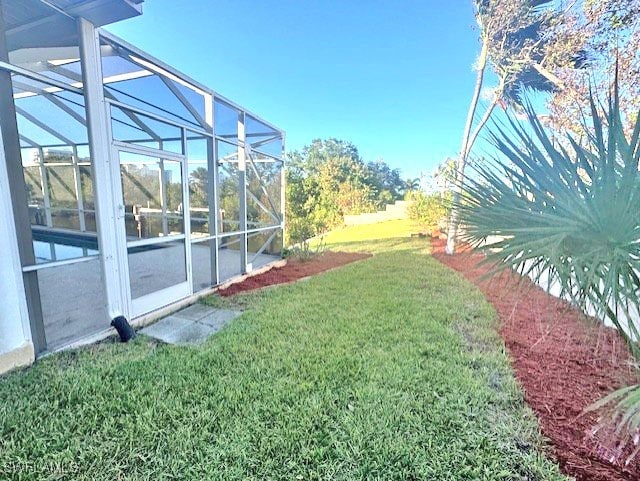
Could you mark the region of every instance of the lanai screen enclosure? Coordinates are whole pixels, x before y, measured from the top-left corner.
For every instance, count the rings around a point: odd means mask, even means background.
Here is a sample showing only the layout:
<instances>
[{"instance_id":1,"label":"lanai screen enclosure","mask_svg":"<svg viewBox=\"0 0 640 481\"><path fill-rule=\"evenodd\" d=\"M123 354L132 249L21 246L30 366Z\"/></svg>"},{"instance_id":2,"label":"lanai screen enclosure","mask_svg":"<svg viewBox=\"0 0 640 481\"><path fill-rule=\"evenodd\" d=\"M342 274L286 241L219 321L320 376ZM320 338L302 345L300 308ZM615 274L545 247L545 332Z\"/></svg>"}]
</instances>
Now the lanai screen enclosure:
<instances>
[{"instance_id":1,"label":"lanai screen enclosure","mask_svg":"<svg viewBox=\"0 0 640 481\"><path fill-rule=\"evenodd\" d=\"M3 300L0 315L0 353L7 368L39 353L51 351L108 330L111 319L121 314L132 320L280 258L282 249L284 132L150 55L97 27L142 13L142 0L0 0L3 17L0 21L0 119L2 147L0 151L0 286Z\"/></svg>"}]
</instances>

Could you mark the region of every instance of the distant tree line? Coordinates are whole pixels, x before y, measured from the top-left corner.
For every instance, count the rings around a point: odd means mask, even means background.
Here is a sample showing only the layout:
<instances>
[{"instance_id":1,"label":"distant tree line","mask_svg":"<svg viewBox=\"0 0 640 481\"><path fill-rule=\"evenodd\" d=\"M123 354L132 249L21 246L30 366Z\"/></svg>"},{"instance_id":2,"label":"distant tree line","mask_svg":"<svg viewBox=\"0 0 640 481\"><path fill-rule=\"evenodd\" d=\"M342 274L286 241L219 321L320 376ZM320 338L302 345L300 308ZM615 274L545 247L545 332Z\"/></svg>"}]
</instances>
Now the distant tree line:
<instances>
[{"instance_id":1,"label":"distant tree line","mask_svg":"<svg viewBox=\"0 0 640 481\"><path fill-rule=\"evenodd\" d=\"M317 139L301 150L290 153L288 159L286 197L287 226L290 240L295 243L341 224L345 215L376 211L383 208L387 204L403 198L407 187L407 182L401 178L400 170L391 168L382 160L364 162L355 145L350 142L331 138L324 140Z\"/></svg>"}]
</instances>

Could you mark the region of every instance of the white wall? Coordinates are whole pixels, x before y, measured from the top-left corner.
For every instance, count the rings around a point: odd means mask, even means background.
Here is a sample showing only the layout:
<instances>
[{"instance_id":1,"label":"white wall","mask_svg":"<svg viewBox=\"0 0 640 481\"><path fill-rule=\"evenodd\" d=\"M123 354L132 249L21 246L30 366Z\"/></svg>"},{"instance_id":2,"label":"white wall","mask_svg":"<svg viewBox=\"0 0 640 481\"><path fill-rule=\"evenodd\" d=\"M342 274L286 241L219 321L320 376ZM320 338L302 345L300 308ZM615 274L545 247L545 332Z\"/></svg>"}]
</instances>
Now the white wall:
<instances>
[{"instance_id":1,"label":"white wall","mask_svg":"<svg viewBox=\"0 0 640 481\"><path fill-rule=\"evenodd\" d=\"M568 294L562 295L561 285L557 282L553 282L549 283L548 271L533 270L529 275L533 282L552 295L565 300L571 303L571 298ZM623 309L618 308L616 313L616 306L612 303L608 306L615 312L619 323L623 330L631 337L635 337L629 327L629 319L640 330L640 311L636 308L629 306L628 312L629 316L627 317ZM600 312L588 301L584 311L588 315L600 319L606 327L615 327L614 323L605 314ZM500 236L489 236L482 245L489 246L504 239ZM532 266L532 260L525 263L525 272ZM640 272L637 273L640 278Z\"/></svg>"},{"instance_id":2,"label":"white wall","mask_svg":"<svg viewBox=\"0 0 640 481\"><path fill-rule=\"evenodd\" d=\"M561 287L559 283L553 281L549 286L548 272L542 272L539 276L535 271L529 275L532 280L538 279L537 284L552 295L559 298L561 297L567 301L571 300L569 295L561 296ZM622 309L618 309L617 315L619 323L625 332L632 337L634 337L628 326L629 318L635 326L640 327L640 313L637 309L630 306L629 311L629 317L627 317ZM588 302L584 310L587 315L598 318L603 322L605 326L614 327L614 323L605 315L599 312L592 304ZM611 310L615 312L615 305L610 303ZM529 262L527 267L529 267Z\"/></svg>"},{"instance_id":3,"label":"white wall","mask_svg":"<svg viewBox=\"0 0 640 481\"><path fill-rule=\"evenodd\" d=\"M2 147L2 138L0 133L0 355L31 343L31 338L28 314L24 289L11 201L5 156Z\"/></svg>"},{"instance_id":4,"label":"white wall","mask_svg":"<svg viewBox=\"0 0 640 481\"><path fill-rule=\"evenodd\" d=\"M408 212L409 201L395 201L395 203L386 205L385 210L371 213L366 213L354 215L344 215L344 225L349 226L371 224L393 220L406 219L409 217Z\"/></svg>"}]
</instances>

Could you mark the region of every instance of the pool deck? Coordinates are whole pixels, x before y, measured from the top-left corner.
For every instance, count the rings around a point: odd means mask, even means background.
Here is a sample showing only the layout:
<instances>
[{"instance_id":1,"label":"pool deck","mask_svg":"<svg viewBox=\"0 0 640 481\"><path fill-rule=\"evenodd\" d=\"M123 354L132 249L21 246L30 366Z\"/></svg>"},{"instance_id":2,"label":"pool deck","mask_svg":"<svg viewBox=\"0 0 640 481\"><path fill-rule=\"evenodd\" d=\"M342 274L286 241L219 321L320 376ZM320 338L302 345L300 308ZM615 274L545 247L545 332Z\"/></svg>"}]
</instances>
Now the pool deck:
<instances>
[{"instance_id":1,"label":"pool deck","mask_svg":"<svg viewBox=\"0 0 640 481\"><path fill-rule=\"evenodd\" d=\"M100 260L97 258L89 261L40 270L38 276L48 350L52 352L83 338L98 334L110 328L110 320L106 306L106 298L102 283ZM171 282L185 282L184 257L173 255L165 249L154 249L130 256L130 273L133 297L171 285ZM192 249L194 289L197 292L213 285L207 268L210 264L210 249L202 245L201 249ZM220 281L222 282L240 275L240 252L229 249L222 249L218 252ZM253 262L253 268L256 269L281 259L279 256L260 254Z\"/></svg>"}]
</instances>

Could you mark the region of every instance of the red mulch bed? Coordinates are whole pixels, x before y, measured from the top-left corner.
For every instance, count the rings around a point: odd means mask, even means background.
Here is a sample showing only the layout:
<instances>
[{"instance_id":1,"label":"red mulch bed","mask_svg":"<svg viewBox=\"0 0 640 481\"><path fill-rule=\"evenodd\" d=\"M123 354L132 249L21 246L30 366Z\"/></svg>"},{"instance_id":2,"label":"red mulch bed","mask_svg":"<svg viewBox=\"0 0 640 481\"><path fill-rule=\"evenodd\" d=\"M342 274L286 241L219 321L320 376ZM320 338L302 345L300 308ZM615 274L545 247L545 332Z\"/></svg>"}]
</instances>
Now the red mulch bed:
<instances>
[{"instance_id":1,"label":"red mulch bed","mask_svg":"<svg viewBox=\"0 0 640 481\"><path fill-rule=\"evenodd\" d=\"M624 467L625 455L615 465L608 461L616 444L610 438L596 439L590 433L598 421L597 413L584 413L584 409L613 390L639 381L630 366L630 356L624 342L615 330L593 322L567 303L548 294L530 281L512 272L504 272L490 279L481 277L491 268L487 265L479 266L481 255L467 251L450 257L444 254L445 241L433 240L434 256L444 264L458 271L480 289L497 310L501 323L500 332L507 346L516 375L524 391L526 400L538 417L542 432L551 442L551 451L565 473L579 480L640 480L640 464L636 458L630 465ZM625 446L624 453L629 455L631 446Z\"/></svg>"},{"instance_id":2,"label":"red mulch bed","mask_svg":"<svg viewBox=\"0 0 640 481\"><path fill-rule=\"evenodd\" d=\"M231 296L238 293L277 284L289 283L307 277L359 260L371 257L371 254L363 253L352 253L327 251L318 256L306 261L293 258L288 259L287 264L282 267L276 267L255 276L249 277L242 281L231 285L217 292L222 296Z\"/></svg>"}]
</instances>

